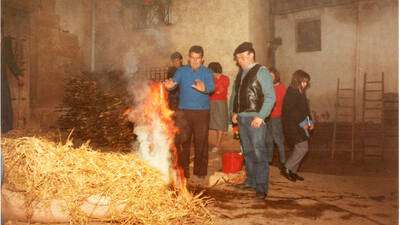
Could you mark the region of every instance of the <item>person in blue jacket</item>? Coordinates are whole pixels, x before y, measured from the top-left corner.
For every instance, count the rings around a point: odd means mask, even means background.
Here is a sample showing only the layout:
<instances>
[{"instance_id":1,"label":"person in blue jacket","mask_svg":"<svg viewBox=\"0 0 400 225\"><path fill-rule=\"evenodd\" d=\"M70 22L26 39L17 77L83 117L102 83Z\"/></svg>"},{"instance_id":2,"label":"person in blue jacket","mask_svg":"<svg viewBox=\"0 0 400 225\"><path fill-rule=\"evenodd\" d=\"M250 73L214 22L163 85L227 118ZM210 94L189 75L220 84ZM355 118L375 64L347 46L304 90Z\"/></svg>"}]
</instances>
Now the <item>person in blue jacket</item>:
<instances>
[{"instance_id":1,"label":"person in blue jacket","mask_svg":"<svg viewBox=\"0 0 400 225\"><path fill-rule=\"evenodd\" d=\"M187 129L187 139L182 145L182 152L178 152L178 158L182 165L186 177L190 177L189 168L190 150L192 138L193 135L194 145L194 164L193 173L198 179L203 179L207 176L208 162L208 135L210 115L210 109L209 94L214 91L214 86L213 75L211 71L203 65L204 49L200 46L195 45L190 48L188 58L189 65L180 67L172 78L165 81L165 87L170 90L179 87L180 91L179 96L179 101L178 110L183 111L184 116L188 124L189 129Z\"/></svg>"}]
</instances>

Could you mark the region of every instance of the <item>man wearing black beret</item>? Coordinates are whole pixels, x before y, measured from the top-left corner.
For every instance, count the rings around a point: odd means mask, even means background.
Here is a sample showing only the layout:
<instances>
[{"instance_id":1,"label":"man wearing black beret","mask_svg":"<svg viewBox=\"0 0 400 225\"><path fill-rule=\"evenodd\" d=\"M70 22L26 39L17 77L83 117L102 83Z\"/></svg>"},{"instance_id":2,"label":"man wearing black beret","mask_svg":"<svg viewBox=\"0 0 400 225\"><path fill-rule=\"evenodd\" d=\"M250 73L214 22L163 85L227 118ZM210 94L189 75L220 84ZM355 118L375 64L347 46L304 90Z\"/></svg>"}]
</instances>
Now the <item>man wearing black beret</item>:
<instances>
[{"instance_id":1,"label":"man wearing black beret","mask_svg":"<svg viewBox=\"0 0 400 225\"><path fill-rule=\"evenodd\" d=\"M255 63L255 51L251 42L243 42L234 51L234 58L240 67L239 73L237 74L232 93L233 101L232 123L238 123L241 143L245 160L245 165L247 176L246 181L237 187L244 189L255 189L256 193L256 199L263 200L267 196L268 190L268 186L269 166L267 156L267 150L265 141L266 127L264 120L270 113L275 102L275 97L272 78L267 69L262 65Z\"/></svg>"}]
</instances>

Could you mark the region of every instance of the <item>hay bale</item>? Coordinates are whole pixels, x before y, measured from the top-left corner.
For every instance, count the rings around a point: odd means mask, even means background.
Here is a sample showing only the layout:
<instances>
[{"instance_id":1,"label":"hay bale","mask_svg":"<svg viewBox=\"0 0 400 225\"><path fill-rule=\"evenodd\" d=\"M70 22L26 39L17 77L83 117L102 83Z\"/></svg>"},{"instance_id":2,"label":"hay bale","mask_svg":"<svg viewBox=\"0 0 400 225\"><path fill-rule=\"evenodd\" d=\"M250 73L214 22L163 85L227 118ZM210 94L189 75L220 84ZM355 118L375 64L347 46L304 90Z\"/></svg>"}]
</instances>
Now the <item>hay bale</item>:
<instances>
[{"instance_id":1,"label":"hay bale","mask_svg":"<svg viewBox=\"0 0 400 225\"><path fill-rule=\"evenodd\" d=\"M70 224L86 224L90 221L96 221L131 224L212 224L212 219L208 211L205 207L209 200L203 199L198 196L192 196L188 191L179 191L169 188L162 180L159 172L151 168L144 162L139 159L135 153L102 152L96 151L86 144L74 149L70 140L65 144L51 142L43 139L32 137L14 138L3 138L1 144L3 150L5 163L5 182L3 188L13 192L17 192L23 196L25 208L25 220L32 222L44 222L34 218L38 208L51 208L55 201L62 201L64 205L63 209L68 216ZM101 209L97 208L102 206L108 206ZM92 207L92 211L88 210Z\"/></svg>"}]
</instances>

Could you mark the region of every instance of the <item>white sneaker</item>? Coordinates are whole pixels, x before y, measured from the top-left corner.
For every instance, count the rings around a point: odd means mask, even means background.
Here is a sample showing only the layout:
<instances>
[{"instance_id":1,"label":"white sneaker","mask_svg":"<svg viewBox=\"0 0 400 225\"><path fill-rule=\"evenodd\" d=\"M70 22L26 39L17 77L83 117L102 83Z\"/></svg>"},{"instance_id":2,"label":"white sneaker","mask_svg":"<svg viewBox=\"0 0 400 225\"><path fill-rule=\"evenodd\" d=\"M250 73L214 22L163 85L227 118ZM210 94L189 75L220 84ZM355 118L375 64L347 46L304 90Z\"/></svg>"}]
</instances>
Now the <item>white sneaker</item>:
<instances>
[{"instance_id":1,"label":"white sneaker","mask_svg":"<svg viewBox=\"0 0 400 225\"><path fill-rule=\"evenodd\" d=\"M214 153L215 153L219 151L218 147L214 147L210 150Z\"/></svg>"}]
</instances>

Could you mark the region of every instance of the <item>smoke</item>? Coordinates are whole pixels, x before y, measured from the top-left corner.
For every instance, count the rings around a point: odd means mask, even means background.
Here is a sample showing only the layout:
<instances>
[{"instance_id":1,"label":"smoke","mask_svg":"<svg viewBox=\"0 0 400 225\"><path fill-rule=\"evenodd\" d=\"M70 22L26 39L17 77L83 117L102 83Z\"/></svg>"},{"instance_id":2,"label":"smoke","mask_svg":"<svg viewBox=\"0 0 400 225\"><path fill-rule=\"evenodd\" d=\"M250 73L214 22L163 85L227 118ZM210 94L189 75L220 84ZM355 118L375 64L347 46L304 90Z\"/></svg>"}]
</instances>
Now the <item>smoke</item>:
<instances>
[{"instance_id":1,"label":"smoke","mask_svg":"<svg viewBox=\"0 0 400 225\"><path fill-rule=\"evenodd\" d=\"M147 162L150 166L156 169L160 172L165 183L170 183L171 155L170 150L173 139L170 134L168 120L165 120L165 114L163 110L166 106L167 102L164 96L162 84L151 82L141 77L138 68L138 58L132 49L125 54L124 59L125 75L129 82L128 87L128 91L133 97L133 105L127 116L129 120L134 123L134 132L137 136L136 150L138 150L139 157Z\"/></svg>"},{"instance_id":2,"label":"smoke","mask_svg":"<svg viewBox=\"0 0 400 225\"><path fill-rule=\"evenodd\" d=\"M156 46L162 49L167 47L167 39L164 33L163 33L159 30L152 28L145 30L146 37L147 36L149 38L155 39L154 40L157 45Z\"/></svg>"},{"instance_id":3,"label":"smoke","mask_svg":"<svg viewBox=\"0 0 400 225\"><path fill-rule=\"evenodd\" d=\"M169 183L170 179L170 159L169 142L168 137L165 133L160 118L156 116L151 122L151 124L139 124L135 127L134 131L137 136L137 139L139 143L139 153L140 157L144 160L152 167L160 171L163 179L165 183Z\"/></svg>"},{"instance_id":4,"label":"smoke","mask_svg":"<svg viewBox=\"0 0 400 225\"><path fill-rule=\"evenodd\" d=\"M123 60L125 71L126 76L132 78L134 74L138 71L138 60L136 55L134 51L133 50L129 50L125 55Z\"/></svg>"},{"instance_id":5,"label":"smoke","mask_svg":"<svg viewBox=\"0 0 400 225\"><path fill-rule=\"evenodd\" d=\"M173 143L173 135L171 135L171 126L165 118L165 113L163 113L163 107L165 108L166 101L163 98L162 88L161 84L146 82L141 85L133 85L135 92L135 104L133 109L129 115L129 120L134 122L134 132L137 136L138 152L140 157L155 169L159 170L166 184L170 182L171 156L170 148Z\"/></svg>"}]
</instances>

